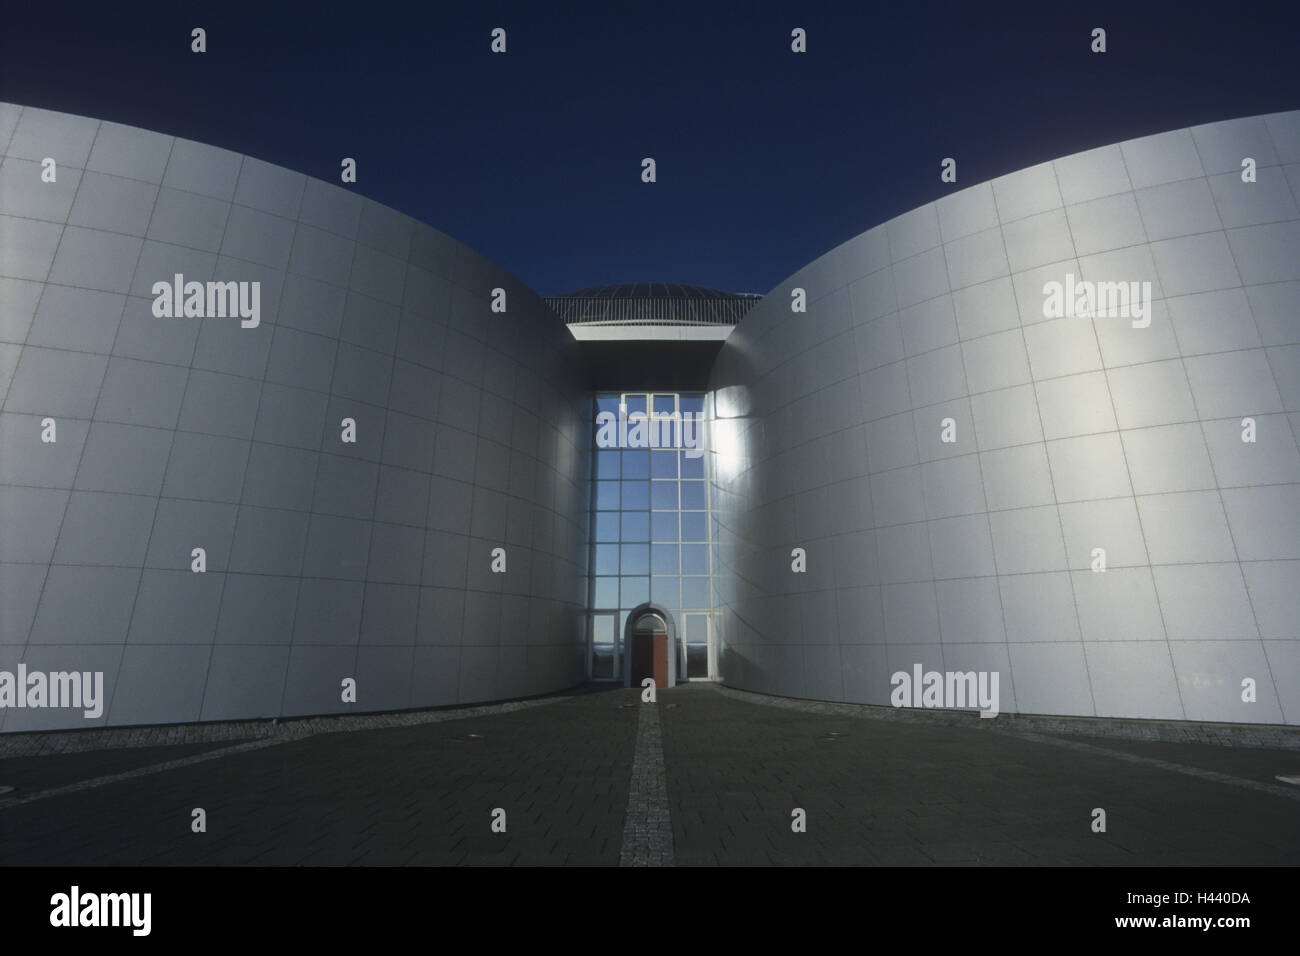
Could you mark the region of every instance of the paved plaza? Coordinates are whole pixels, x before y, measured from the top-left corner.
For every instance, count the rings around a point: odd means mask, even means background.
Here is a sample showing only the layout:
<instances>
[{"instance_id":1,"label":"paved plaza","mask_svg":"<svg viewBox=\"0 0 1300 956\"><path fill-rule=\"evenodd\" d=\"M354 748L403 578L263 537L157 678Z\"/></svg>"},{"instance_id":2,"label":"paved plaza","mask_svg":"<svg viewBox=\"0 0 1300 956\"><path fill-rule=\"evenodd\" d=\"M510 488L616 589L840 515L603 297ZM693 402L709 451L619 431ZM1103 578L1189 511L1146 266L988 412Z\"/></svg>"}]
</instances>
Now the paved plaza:
<instances>
[{"instance_id":1,"label":"paved plaza","mask_svg":"<svg viewBox=\"0 0 1300 956\"><path fill-rule=\"evenodd\" d=\"M901 719L878 708L822 707L695 684L659 692L655 704L642 704L638 690L591 688L521 706L406 717L410 725L351 730L346 723L319 732L287 723L236 739L1 757L0 829L0 864L11 865L869 865L1293 865L1300 862L1300 789L1275 778L1300 773L1300 750L1109 738L1027 729L1019 721ZM206 833L191 827L197 807L206 813ZM1096 808L1105 810L1106 831L1091 829Z\"/></svg>"}]
</instances>

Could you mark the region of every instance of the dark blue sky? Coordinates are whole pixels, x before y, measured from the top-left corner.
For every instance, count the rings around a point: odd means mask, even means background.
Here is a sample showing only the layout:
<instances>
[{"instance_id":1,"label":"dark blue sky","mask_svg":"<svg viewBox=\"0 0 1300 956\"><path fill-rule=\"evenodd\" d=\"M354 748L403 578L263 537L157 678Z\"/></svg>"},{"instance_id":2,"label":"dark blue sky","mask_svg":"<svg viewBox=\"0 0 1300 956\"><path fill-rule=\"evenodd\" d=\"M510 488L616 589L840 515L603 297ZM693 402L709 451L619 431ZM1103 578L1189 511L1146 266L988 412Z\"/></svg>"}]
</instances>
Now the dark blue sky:
<instances>
[{"instance_id":1,"label":"dark blue sky","mask_svg":"<svg viewBox=\"0 0 1300 956\"><path fill-rule=\"evenodd\" d=\"M228 4L46 4L5 0L0 41L0 99L99 117L208 142L337 182L341 156L358 158L357 190L467 242L545 295L616 281L658 279L764 293L803 264L868 227L952 190L1073 151L1196 123L1300 107L1300 3L1037 3L1018 5L901 3L560 4L304 4L265 9ZM959 161L956 188L939 182L939 160L948 155ZM191 27L208 29L208 54L189 53ZM1108 53L1088 52L1092 27L1108 29ZM640 161L647 155L658 161L658 183L640 182ZM508 54L489 53L490 30L508 30ZM807 29L809 53L790 53L790 30Z\"/></svg>"}]
</instances>

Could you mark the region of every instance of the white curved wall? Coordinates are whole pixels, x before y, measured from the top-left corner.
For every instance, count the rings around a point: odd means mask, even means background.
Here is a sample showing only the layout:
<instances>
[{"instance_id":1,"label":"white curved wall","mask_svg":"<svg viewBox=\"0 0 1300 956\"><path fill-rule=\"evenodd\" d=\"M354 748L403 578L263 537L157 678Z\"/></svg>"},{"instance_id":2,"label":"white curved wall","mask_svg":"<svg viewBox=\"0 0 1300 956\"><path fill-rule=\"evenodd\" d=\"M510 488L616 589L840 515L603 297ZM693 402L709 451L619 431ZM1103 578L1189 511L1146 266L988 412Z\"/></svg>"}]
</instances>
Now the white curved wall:
<instances>
[{"instance_id":1,"label":"white curved wall","mask_svg":"<svg viewBox=\"0 0 1300 956\"><path fill-rule=\"evenodd\" d=\"M98 721L71 710L0 708L0 731L397 709L516 697L572 686L583 674L587 482L586 410L570 335L533 293L501 269L439 232L336 186L221 149L93 119L0 104L0 663L0 671L103 671L108 701ZM236 317L155 318L152 287L177 273L192 281L260 281L260 325L244 329ZM488 309L493 287L508 291L506 314ZM506 548L506 574L490 572L491 550ZM341 680L357 680L357 703L341 702ZM41 443L41 420L57 421L57 442ZM206 548L207 572L190 571L194 547ZM357 421L357 442L341 442L342 419ZM55 183L40 181L45 156L58 163Z\"/></svg>"},{"instance_id":2,"label":"white curved wall","mask_svg":"<svg viewBox=\"0 0 1300 956\"><path fill-rule=\"evenodd\" d=\"M389 709L512 697L565 687L582 678L588 469L580 372L568 334L522 284L450 238L345 190L215 148L95 120L0 104L0 669L104 671L105 715L93 723L68 710L0 708L0 731ZM1297 723L1300 712L1300 253L1300 113L1287 113L1176 131L1071 156L954 193L853 239L793 275L748 315L724 347L713 373L716 558L724 678L735 685L795 696L887 704L894 670L998 670L1003 711ZM232 318L155 318L151 284L180 272L188 279L261 282L261 325L247 330ZM1045 318L1043 286L1065 280L1151 283L1150 326L1119 318ZM510 311L490 313L488 289L506 288ZM491 548L507 548L507 574L489 572ZM342 417L357 419L357 444L338 441ZM340 702L339 681L358 680L358 704ZM808 313L790 312L791 288L807 290ZM41 184L40 160L55 157L59 180ZM808 551L808 573L791 573L793 547ZM1241 157L1257 160L1257 183L1241 182ZM193 546L207 549L207 572L190 572ZM39 441L45 417L57 420L58 442ZM1094 548L1106 549L1107 571L1091 571ZM1244 417L1255 419L1256 442L1241 442ZM1245 678L1256 681L1257 701L1241 701ZM941 441L941 420L953 419L955 442Z\"/></svg>"},{"instance_id":3,"label":"white curved wall","mask_svg":"<svg viewBox=\"0 0 1300 956\"><path fill-rule=\"evenodd\" d=\"M1282 723L1300 723L1300 161L1300 113L1291 112L1178 130L1076 154L955 192L860 235L805 267L769 294L728 339L715 367L714 473L721 512L718 551L724 678L736 686L800 697L888 704L894 671L998 671L1002 711ZM1151 283L1150 327L1122 318L1045 318L1044 284L1076 280ZM807 573L791 572L791 548L807 549ZM806 289L808 313L791 312L791 290ZM1257 182L1241 181L1242 157L1257 161ZM1107 571L1091 571L1094 547L1106 549ZM941 419L954 421L956 442L941 441ZM1255 681L1257 702L1242 702L1242 681ZM1245 417L1256 422L1256 442L1241 441Z\"/></svg>"}]
</instances>

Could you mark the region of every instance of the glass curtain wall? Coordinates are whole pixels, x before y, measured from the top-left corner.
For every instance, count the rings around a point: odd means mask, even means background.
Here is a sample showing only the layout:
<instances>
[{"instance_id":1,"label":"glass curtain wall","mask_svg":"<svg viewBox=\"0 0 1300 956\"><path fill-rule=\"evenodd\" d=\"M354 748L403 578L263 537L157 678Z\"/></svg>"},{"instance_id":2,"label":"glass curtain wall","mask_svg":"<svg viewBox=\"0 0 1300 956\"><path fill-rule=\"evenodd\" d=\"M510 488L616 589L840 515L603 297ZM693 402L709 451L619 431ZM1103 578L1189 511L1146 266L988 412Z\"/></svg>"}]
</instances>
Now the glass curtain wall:
<instances>
[{"instance_id":1,"label":"glass curtain wall","mask_svg":"<svg viewBox=\"0 0 1300 956\"><path fill-rule=\"evenodd\" d=\"M622 679L623 632L629 611L649 600L672 612L680 639L684 643L686 660L679 660L679 672L690 678L711 677L709 645L712 600L709 483L707 479L705 400L704 394L628 392L595 394L591 410L592 474L592 540L590 597L591 675L593 679Z\"/></svg>"}]
</instances>

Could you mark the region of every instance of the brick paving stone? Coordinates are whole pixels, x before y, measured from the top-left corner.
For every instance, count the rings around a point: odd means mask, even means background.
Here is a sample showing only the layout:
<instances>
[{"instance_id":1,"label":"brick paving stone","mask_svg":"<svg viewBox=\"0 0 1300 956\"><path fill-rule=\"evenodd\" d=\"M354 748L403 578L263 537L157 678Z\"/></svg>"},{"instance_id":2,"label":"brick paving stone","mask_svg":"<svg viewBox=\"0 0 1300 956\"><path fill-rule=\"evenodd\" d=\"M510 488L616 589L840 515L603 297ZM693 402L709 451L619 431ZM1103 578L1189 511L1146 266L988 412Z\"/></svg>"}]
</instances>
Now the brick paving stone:
<instances>
[{"instance_id":1,"label":"brick paving stone","mask_svg":"<svg viewBox=\"0 0 1300 956\"><path fill-rule=\"evenodd\" d=\"M773 705L708 685L692 684L660 693L660 701L680 705L661 712L675 852L679 865L752 865L769 853L776 864L1001 865L1293 865L1300 862L1300 806L1274 793L1258 792L1121 759L1097 749L1079 752L1048 743L1043 731L1063 724L1054 720L1034 725L1035 741L948 713L942 720L899 718L845 719L853 705L820 705L769 699ZM1087 744L1257 781L1271 781L1274 767L1296 762L1292 746L1300 734L1269 728L1259 738L1278 747L1240 746L1245 730L1218 735L1237 744L1233 749L1196 742L1131 739L1138 731L1125 727L1128 739L1087 738ZM790 811L798 806L808 811L807 833L792 833ZM1091 809L1107 809L1108 832L1091 833Z\"/></svg>"},{"instance_id":2,"label":"brick paving stone","mask_svg":"<svg viewBox=\"0 0 1300 956\"><path fill-rule=\"evenodd\" d=\"M0 785L16 788L6 797L10 797L73 783L91 778L110 775L183 757L209 752L230 744L245 742L239 738L228 741L111 749L100 751L54 751L41 755L6 756L4 750L0 748Z\"/></svg>"},{"instance_id":3,"label":"brick paving stone","mask_svg":"<svg viewBox=\"0 0 1300 956\"><path fill-rule=\"evenodd\" d=\"M618 862L638 711L616 708L615 693L581 695L541 707L516 708L490 714L369 729L322 733L173 770L0 809L0 865L140 864L153 861L175 864L344 865L501 865L512 861L612 865ZM91 777L105 770L103 752L70 755L61 749L58 756L23 760L85 760ZM507 833L492 834L490 813L496 806L507 810ZM206 808L208 833L190 831L190 810ZM587 794L572 793L567 782L578 778L590 782ZM161 761L173 757L177 748L162 748ZM563 860L553 848L563 844Z\"/></svg>"},{"instance_id":4,"label":"brick paving stone","mask_svg":"<svg viewBox=\"0 0 1300 956\"><path fill-rule=\"evenodd\" d=\"M947 865L1294 865L1300 862L1300 806L1275 776L1297 770L1296 730L1151 729L1128 722L1111 738L1105 722L982 721L957 714L882 716L881 709L769 699L700 683L660 691L657 705L642 705L634 688L472 711L312 720L284 725L218 729L200 741L170 728L135 728L111 738L95 731L0 746L0 784L16 784L32 803L0 802L0 865L247 865L294 866L605 865ZM144 774L41 798L40 792L118 773ZM1107 809L1107 833L1090 832L1093 807ZM191 809L207 810L207 833L191 833ZM792 833L790 811L807 811L807 833ZM491 810L507 812L507 832L491 833ZM202 761L153 772L156 765L191 756ZM260 749L225 752L250 740Z\"/></svg>"}]
</instances>

